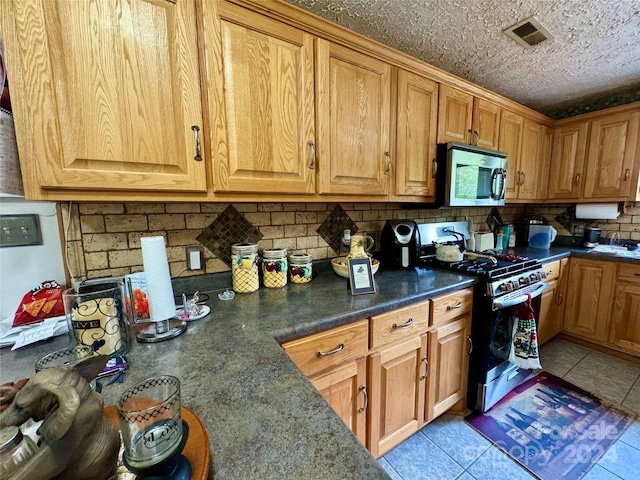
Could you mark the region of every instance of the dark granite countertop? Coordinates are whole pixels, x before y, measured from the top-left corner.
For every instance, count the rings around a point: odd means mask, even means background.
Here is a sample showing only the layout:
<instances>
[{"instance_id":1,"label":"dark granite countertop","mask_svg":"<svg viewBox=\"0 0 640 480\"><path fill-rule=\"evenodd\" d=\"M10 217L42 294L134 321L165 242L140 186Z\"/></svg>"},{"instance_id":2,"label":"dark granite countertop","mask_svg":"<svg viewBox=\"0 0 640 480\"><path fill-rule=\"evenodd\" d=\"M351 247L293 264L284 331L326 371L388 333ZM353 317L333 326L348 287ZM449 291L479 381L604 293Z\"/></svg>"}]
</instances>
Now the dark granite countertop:
<instances>
[{"instance_id":1,"label":"dark granite countertop","mask_svg":"<svg viewBox=\"0 0 640 480\"><path fill-rule=\"evenodd\" d=\"M321 271L310 284L291 284L280 289L262 289L250 294L237 294L233 301L220 301L216 294L230 284L229 276L225 274L174 279L174 294L191 293L196 289L210 294L211 315L190 323L187 331L178 338L155 344L134 343L128 356L131 366L123 384L106 385L103 391L105 404L113 404L126 389L145 378L160 374L176 375L181 381L183 402L201 418L209 435L214 477L218 479L283 478L363 479L388 478L385 472L336 415L279 346L280 342L300 337L473 285L477 281L472 277L427 269L394 271L382 269L376 276L377 293L352 297L345 280L326 270ZM7 347L0 352L2 383L34 375L33 366L37 358L69 344L68 336L63 336L12 352Z\"/></svg>"}]
</instances>

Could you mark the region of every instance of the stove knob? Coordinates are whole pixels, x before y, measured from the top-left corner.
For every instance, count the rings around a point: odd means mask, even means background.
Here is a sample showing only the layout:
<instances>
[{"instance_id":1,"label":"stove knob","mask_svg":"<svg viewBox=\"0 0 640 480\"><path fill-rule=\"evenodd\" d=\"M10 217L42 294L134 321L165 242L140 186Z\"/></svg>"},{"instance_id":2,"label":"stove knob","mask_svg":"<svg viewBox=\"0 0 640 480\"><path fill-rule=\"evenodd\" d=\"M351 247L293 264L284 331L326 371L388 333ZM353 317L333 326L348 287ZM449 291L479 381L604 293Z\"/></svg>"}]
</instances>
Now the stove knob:
<instances>
[{"instance_id":1,"label":"stove knob","mask_svg":"<svg viewBox=\"0 0 640 480\"><path fill-rule=\"evenodd\" d=\"M535 283L535 282L540 280L542 278L538 275L540 274L532 273L529 278L531 283Z\"/></svg>"},{"instance_id":2,"label":"stove knob","mask_svg":"<svg viewBox=\"0 0 640 480\"><path fill-rule=\"evenodd\" d=\"M525 286L530 284L530 280L529 279L525 277L520 277L518 281L520 285L524 285Z\"/></svg>"}]
</instances>

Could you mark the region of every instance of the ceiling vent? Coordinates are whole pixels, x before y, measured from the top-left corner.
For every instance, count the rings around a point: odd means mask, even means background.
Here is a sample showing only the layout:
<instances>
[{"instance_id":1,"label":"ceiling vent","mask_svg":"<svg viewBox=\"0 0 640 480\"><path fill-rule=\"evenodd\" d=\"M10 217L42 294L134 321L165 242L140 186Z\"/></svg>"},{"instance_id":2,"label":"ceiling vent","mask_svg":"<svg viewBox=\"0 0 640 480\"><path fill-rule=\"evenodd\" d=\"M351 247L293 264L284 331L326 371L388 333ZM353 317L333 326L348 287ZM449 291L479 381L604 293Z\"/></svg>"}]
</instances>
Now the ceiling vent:
<instances>
[{"instance_id":1,"label":"ceiling vent","mask_svg":"<svg viewBox=\"0 0 640 480\"><path fill-rule=\"evenodd\" d=\"M504 30L503 32L518 43L526 48L530 48L546 40L553 38L546 28L533 16L527 18Z\"/></svg>"}]
</instances>

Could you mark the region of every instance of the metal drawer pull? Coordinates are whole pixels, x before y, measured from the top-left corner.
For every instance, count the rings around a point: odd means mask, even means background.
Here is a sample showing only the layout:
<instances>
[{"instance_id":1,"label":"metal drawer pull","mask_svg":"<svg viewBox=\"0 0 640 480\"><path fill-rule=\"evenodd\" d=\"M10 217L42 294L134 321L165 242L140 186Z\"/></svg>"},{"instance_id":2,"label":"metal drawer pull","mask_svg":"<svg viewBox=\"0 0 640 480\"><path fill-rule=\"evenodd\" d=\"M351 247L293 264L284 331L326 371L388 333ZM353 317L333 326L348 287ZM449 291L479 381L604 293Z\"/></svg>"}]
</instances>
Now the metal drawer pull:
<instances>
[{"instance_id":1,"label":"metal drawer pull","mask_svg":"<svg viewBox=\"0 0 640 480\"><path fill-rule=\"evenodd\" d=\"M473 351L473 342L470 336L467 336L467 340L469 341L469 349L467 353L466 354L468 357Z\"/></svg>"},{"instance_id":2,"label":"metal drawer pull","mask_svg":"<svg viewBox=\"0 0 640 480\"><path fill-rule=\"evenodd\" d=\"M405 328L411 326L413 322L413 319L409 317L408 321L402 324L394 323L393 326L394 329L401 328Z\"/></svg>"},{"instance_id":3,"label":"metal drawer pull","mask_svg":"<svg viewBox=\"0 0 640 480\"><path fill-rule=\"evenodd\" d=\"M453 305L447 305L447 306L446 310L449 311L456 309L458 309L462 307L463 304L460 300L458 303L452 306Z\"/></svg>"},{"instance_id":4,"label":"metal drawer pull","mask_svg":"<svg viewBox=\"0 0 640 480\"><path fill-rule=\"evenodd\" d=\"M387 161L387 167L385 171L384 172L385 175L389 175L389 174L391 170L391 157L389 153L390 152L384 152L385 157L386 155Z\"/></svg>"},{"instance_id":5,"label":"metal drawer pull","mask_svg":"<svg viewBox=\"0 0 640 480\"><path fill-rule=\"evenodd\" d=\"M193 125L191 128L194 133L195 149L195 153L194 160L198 161L202 161L201 152L200 140L199 135L200 128L196 125Z\"/></svg>"},{"instance_id":6,"label":"metal drawer pull","mask_svg":"<svg viewBox=\"0 0 640 480\"><path fill-rule=\"evenodd\" d=\"M359 392L362 392L364 395L364 403L362 407L358 409L358 413L364 413L366 410L368 406L368 396L366 388L366 385L363 385L359 387Z\"/></svg>"},{"instance_id":7,"label":"metal drawer pull","mask_svg":"<svg viewBox=\"0 0 640 480\"><path fill-rule=\"evenodd\" d=\"M640 277L640 273L634 273L635 276Z\"/></svg>"},{"instance_id":8,"label":"metal drawer pull","mask_svg":"<svg viewBox=\"0 0 640 480\"><path fill-rule=\"evenodd\" d=\"M328 352L324 352L318 351L317 353L317 357L332 355L337 353L343 350L344 348L344 343L341 343L336 349Z\"/></svg>"},{"instance_id":9,"label":"metal drawer pull","mask_svg":"<svg viewBox=\"0 0 640 480\"><path fill-rule=\"evenodd\" d=\"M421 362L425 364L426 368L425 373L424 375L420 376L419 380L421 381L426 379L429 373L429 365L427 359L427 357L426 356L421 358Z\"/></svg>"},{"instance_id":10,"label":"metal drawer pull","mask_svg":"<svg viewBox=\"0 0 640 480\"><path fill-rule=\"evenodd\" d=\"M310 147L310 158L309 169L315 169L315 161L316 155L315 146L313 141L308 141L307 143Z\"/></svg>"},{"instance_id":11,"label":"metal drawer pull","mask_svg":"<svg viewBox=\"0 0 640 480\"><path fill-rule=\"evenodd\" d=\"M432 176L432 178L436 178L438 166L437 160L435 157L432 161L434 166Z\"/></svg>"}]
</instances>

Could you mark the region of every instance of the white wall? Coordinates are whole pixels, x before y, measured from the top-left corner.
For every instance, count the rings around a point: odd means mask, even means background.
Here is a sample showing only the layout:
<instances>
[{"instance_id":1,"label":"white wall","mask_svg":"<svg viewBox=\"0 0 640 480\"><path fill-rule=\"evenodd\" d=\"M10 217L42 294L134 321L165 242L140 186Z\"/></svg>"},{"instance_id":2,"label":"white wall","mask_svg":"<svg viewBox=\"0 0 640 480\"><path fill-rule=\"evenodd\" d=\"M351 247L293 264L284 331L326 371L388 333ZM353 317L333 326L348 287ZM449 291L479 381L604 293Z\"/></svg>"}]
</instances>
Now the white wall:
<instances>
[{"instance_id":1,"label":"white wall","mask_svg":"<svg viewBox=\"0 0 640 480\"><path fill-rule=\"evenodd\" d=\"M0 197L0 214L10 215L15 214L38 214L42 233L43 244L38 246L10 247L0 247L0 320L14 314L24 294L45 280L57 280L62 286L65 282L62 251L55 207L55 203L26 201L22 198Z\"/></svg>"}]
</instances>

